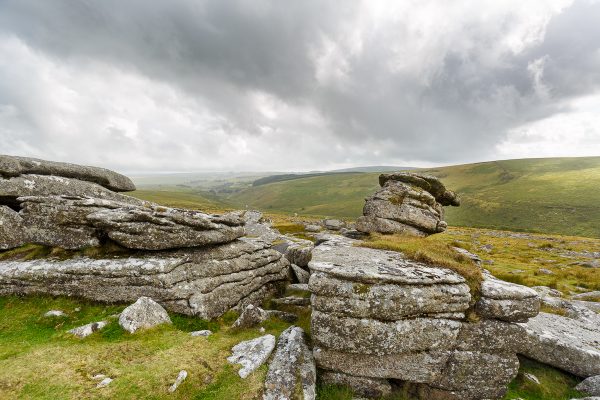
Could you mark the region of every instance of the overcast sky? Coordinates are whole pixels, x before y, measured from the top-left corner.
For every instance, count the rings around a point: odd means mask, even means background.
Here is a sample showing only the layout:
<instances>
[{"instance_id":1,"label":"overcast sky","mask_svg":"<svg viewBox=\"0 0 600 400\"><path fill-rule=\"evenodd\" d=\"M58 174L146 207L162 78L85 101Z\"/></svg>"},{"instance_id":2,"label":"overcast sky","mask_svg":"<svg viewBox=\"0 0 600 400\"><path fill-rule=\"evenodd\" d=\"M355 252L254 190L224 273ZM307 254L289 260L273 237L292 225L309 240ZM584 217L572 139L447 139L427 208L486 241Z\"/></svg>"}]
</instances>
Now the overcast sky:
<instances>
[{"instance_id":1,"label":"overcast sky","mask_svg":"<svg viewBox=\"0 0 600 400\"><path fill-rule=\"evenodd\" d=\"M475 1L337 1L61 0L0 0L0 153L29 156L102 166L128 172L227 170L313 170L365 165L441 165L507 158L600 155L600 1L479 0Z\"/></svg>"}]
</instances>

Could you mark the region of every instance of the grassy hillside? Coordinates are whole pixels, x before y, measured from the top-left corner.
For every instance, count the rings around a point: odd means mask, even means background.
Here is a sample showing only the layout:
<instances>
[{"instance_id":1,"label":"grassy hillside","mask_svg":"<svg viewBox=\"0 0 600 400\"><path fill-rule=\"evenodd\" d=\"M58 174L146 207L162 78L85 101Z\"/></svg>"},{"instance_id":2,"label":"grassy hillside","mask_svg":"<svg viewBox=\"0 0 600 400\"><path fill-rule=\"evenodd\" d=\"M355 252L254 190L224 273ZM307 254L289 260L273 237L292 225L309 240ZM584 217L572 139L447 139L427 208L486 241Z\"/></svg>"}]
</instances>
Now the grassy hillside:
<instances>
[{"instance_id":1,"label":"grassy hillside","mask_svg":"<svg viewBox=\"0 0 600 400\"><path fill-rule=\"evenodd\" d=\"M448 187L460 193L463 202L460 208L448 207L446 220L452 225L600 237L600 157L509 160L462 165L423 170L441 178ZM377 190L377 173L351 174L322 176L275 183L250 188L230 196L227 200L238 207L247 207L305 215L317 215L346 218L355 218L361 215L365 197Z\"/></svg>"}]
</instances>

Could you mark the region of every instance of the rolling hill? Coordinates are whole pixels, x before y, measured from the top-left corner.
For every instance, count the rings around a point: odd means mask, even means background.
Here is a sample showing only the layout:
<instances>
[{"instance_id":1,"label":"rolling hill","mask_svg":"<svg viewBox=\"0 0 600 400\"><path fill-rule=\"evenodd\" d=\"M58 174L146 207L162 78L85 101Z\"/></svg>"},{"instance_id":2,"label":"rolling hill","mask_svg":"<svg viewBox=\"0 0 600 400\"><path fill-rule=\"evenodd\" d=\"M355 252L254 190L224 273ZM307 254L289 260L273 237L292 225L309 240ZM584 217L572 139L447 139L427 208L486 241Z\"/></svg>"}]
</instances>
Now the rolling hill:
<instances>
[{"instance_id":1,"label":"rolling hill","mask_svg":"<svg viewBox=\"0 0 600 400\"><path fill-rule=\"evenodd\" d=\"M448 207L446 220L453 225L600 237L600 157L506 160L420 170L440 177L447 186L461 194L462 206L458 208ZM301 215L317 215L352 219L361 215L364 198L376 191L378 173L347 173L311 177L267 184L248 188L232 195L226 199L227 203L242 208L250 207L272 212L297 213Z\"/></svg>"}]
</instances>

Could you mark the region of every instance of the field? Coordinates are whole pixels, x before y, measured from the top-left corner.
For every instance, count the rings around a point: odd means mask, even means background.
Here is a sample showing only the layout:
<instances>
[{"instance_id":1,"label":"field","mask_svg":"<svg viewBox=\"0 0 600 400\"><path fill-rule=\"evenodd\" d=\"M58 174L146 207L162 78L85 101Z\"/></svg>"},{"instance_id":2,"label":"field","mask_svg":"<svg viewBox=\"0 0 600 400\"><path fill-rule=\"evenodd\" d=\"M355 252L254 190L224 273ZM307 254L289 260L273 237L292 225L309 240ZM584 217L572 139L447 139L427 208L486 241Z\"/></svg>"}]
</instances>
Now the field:
<instances>
[{"instance_id":1,"label":"field","mask_svg":"<svg viewBox=\"0 0 600 400\"><path fill-rule=\"evenodd\" d=\"M447 207L446 220L450 225L583 236L600 237L600 185L600 157L581 158L559 158L498 161L422 170L440 177L447 187L457 191L462 199L462 207ZM358 173L339 175L328 175L280 182L248 188L219 200L233 207L248 207L270 212L355 219L361 215L365 197L371 195L378 187L378 173Z\"/></svg>"}]
</instances>

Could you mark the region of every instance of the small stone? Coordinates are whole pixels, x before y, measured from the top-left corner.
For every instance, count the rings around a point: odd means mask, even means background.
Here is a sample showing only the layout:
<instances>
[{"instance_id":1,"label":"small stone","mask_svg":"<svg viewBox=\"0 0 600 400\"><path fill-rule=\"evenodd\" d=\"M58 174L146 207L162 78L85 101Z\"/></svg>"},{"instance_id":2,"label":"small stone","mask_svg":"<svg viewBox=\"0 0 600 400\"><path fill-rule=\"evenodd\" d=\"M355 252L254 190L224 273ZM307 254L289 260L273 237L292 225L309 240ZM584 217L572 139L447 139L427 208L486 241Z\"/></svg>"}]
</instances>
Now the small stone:
<instances>
[{"instance_id":1,"label":"small stone","mask_svg":"<svg viewBox=\"0 0 600 400\"><path fill-rule=\"evenodd\" d=\"M297 279L300 284L307 284L309 280L310 276L310 273L302 268L295 264L291 264L292 269Z\"/></svg>"},{"instance_id":2,"label":"small stone","mask_svg":"<svg viewBox=\"0 0 600 400\"><path fill-rule=\"evenodd\" d=\"M258 325L263 322L267 320L269 316L267 312L261 308L253 305L254 304L248 304L235 322L234 322L231 329L236 329L249 328Z\"/></svg>"},{"instance_id":3,"label":"small stone","mask_svg":"<svg viewBox=\"0 0 600 400\"><path fill-rule=\"evenodd\" d=\"M60 310L50 310L44 314L44 317L67 317L67 314Z\"/></svg>"},{"instance_id":4,"label":"small stone","mask_svg":"<svg viewBox=\"0 0 600 400\"><path fill-rule=\"evenodd\" d=\"M90 323L70 330L68 332L80 338L84 338L103 328L108 325L108 321L101 321L97 322Z\"/></svg>"},{"instance_id":5,"label":"small stone","mask_svg":"<svg viewBox=\"0 0 600 400\"><path fill-rule=\"evenodd\" d=\"M186 379L188 374L186 370L181 370L178 375L174 383L169 387L168 391L171 393L175 392L175 391L180 385Z\"/></svg>"},{"instance_id":6,"label":"small stone","mask_svg":"<svg viewBox=\"0 0 600 400\"><path fill-rule=\"evenodd\" d=\"M531 373L525 372L524 374L524 378L538 385L540 385L541 384L539 380L535 375Z\"/></svg>"},{"instance_id":7,"label":"small stone","mask_svg":"<svg viewBox=\"0 0 600 400\"><path fill-rule=\"evenodd\" d=\"M212 331L208 330L201 330L197 331L194 331L189 334L193 337L207 337L211 335L212 333Z\"/></svg>"},{"instance_id":8,"label":"small stone","mask_svg":"<svg viewBox=\"0 0 600 400\"><path fill-rule=\"evenodd\" d=\"M260 333L265 333L266 331L267 330L263 327L262 326L259 330Z\"/></svg>"},{"instance_id":9,"label":"small stone","mask_svg":"<svg viewBox=\"0 0 600 400\"><path fill-rule=\"evenodd\" d=\"M585 394L592 396L600 396L600 375L595 375L597 376L592 376L587 378L577 385L575 389Z\"/></svg>"},{"instance_id":10,"label":"small stone","mask_svg":"<svg viewBox=\"0 0 600 400\"><path fill-rule=\"evenodd\" d=\"M153 300L147 297L140 297L135 303L127 307L121 314L119 318L119 325L128 332L133 333L142 328L150 328L165 323L172 324L170 318L164 308Z\"/></svg>"},{"instance_id":11,"label":"small stone","mask_svg":"<svg viewBox=\"0 0 600 400\"><path fill-rule=\"evenodd\" d=\"M292 284L288 285L288 289L293 290L304 292L310 292L308 284L295 283L297 284Z\"/></svg>"},{"instance_id":12,"label":"small stone","mask_svg":"<svg viewBox=\"0 0 600 400\"><path fill-rule=\"evenodd\" d=\"M320 232L322 229L322 227L318 225L314 224L306 224L305 226L305 230L308 232Z\"/></svg>"},{"instance_id":13,"label":"small stone","mask_svg":"<svg viewBox=\"0 0 600 400\"><path fill-rule=\"evenodd\" d=\"M242 368L238 372L239 376L244 379L251 373L266 362L275 347L276 339L274 335L268 334L254 339L241 342L236 345L232 348L232 355L226 359L229 363L242 365Z\"/></svg>"},{"instance_id":14,"label":"small stone","mask_svg":"<svg viewBox=\"0 0 600 400\"><path fill-rule=\"evenodd\" d=\"M107 377L102 380L102 381L97 384L96 388L103 388L108 386L113 380L112 378L108 377Z\"/></svg>"},{"instance_id":15,"label":"small stone","mask_svg":"<svg viewBox=\"0 0 600 400\"><path fill-rule=\"evenodd\" d=\"M545 275L553 275L554 273L554 272L548 269L542 268L541 267L538 271L538 273Z\"/></svg>"}]
</instances>

